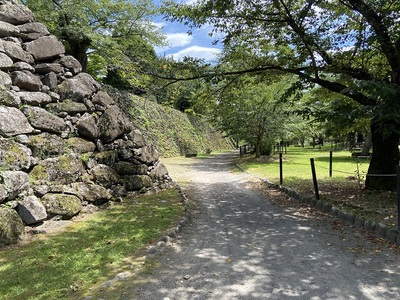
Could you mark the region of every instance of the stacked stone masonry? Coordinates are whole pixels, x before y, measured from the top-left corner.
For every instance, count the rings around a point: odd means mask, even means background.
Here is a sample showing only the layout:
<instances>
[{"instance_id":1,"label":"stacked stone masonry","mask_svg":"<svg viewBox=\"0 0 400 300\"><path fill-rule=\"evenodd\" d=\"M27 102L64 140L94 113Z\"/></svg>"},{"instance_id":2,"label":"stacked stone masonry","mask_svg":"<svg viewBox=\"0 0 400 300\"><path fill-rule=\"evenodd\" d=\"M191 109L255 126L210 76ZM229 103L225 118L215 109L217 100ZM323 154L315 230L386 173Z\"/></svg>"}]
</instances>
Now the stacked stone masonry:
<instances>
[{"instance_id":1,"label":"stacked stone masonry","mask_svg":"<svg viewBox=\"0 0 400 300\"><path fill-rule=\"evenodd\" d=\"M141 132L135 129L129 117L118 107L114 101L89 74L83 73L81 65L74 57L66 55L63 44L54 36L50 34L44 25L36 22L33 13L25 6L10 1L0 0L0 246L15 243L23 233L25 225L33 225L54 217L68 219L78 214L85 205L92 204L99 205L130 193L156 192L171 185L171 180L165 167L159 160L159 154L153 146L147 144Z\"/></svg>"}]
</instances>

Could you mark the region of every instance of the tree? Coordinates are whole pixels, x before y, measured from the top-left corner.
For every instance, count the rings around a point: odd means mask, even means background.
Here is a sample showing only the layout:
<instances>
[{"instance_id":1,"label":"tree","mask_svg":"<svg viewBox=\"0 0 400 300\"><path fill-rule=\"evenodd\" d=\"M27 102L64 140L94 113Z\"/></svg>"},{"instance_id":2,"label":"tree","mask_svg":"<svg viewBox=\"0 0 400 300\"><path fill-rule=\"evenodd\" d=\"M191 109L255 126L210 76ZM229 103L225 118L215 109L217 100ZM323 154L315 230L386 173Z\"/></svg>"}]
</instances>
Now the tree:
<instances>
[{"instance_id":1,"label":"tree","mask_svg":"<svg viewBox=\"0 0 400 300\"><path fill-rule=\"evenodd\" d=\"M400 111L400 22L400 2L383 0L340 0L336 1L324 0L235 0L231 1L213 0L200 0L190 5L182 5L170 2L166 6L165 11L171 20L184 22L194 28L208 23L214 26L213 32L222 33L225 52L221 62L226 63L240 56L245 63L234 73L279 71L296 75L303 84L308 86L316 84L330 91L346 97L371 110L373 114L370 126L373 146L373 153L366 179L366 189L390 189L396 188L396 177L387 175L394 174L399 163Z\"/></svg>"},{"instance_id":2,"label":"tree","mask_svg":"<svg viewBox=\"0 0 400 300\"><path fill-rule=\"evenodd\" d=\"M37 20L45 24L51 33L56 35L65 45L67 53L72 55L80 61L84 70L93 72L93 76L99 78L106 76L108 71L114 72L123 81L129 82L134 85L139 85L147 79L139 76L141 68L146 67L144 62L153 60L156 56L152 46L163 44L164 38L159 29L152 23L151 16L157 12L151 0L137 0L133 1L115 0L22 0L36 15Z\"/></svg>"},{"instance_id":3,"label":"tree","mask_svg":"<svg viewBox=\"0 0 400 300\"><path fill-rule=\"evenodd\" d=\"M344 141L348 138L348 134L352 132L357 132L362 133L365 138L365 142L362 155L369 155L369 151L371 147L369 138L370 134L369 124L371 123L371 118L373 114L370 108L363 106L343 95L332 93L322 88L315 88L306 92L300 101L296 103L292 110L293 113L310 119L314 122L320 123L325 132L325 136L332 138L337 141Z\"/></svg>"},{"instance_id":4,"label":"tree","mask_svg":"<svg viewBox=\"0 0 400 300\"><path fill-rule=\"evenodd\" d=\"M286 116L277 103L288 84L287 79L283 80L266 82L259 82L257 77L246 76L237 80L228 87L221 90L217 98L214 113L214 121L218 124L219 128L233 136L246 141L254 145L257 159L263 154L270 155L275 140L280 138L281 131L284 127Z\"/></svg>"}]
</instances>

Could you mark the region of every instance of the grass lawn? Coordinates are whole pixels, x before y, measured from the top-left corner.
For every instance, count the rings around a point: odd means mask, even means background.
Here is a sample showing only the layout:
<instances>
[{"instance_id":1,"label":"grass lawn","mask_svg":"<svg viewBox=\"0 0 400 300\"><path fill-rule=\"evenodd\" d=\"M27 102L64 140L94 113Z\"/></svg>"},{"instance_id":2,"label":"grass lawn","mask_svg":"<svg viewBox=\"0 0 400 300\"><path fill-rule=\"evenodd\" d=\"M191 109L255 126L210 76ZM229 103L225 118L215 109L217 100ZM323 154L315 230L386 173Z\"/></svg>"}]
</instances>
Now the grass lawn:
<instances>
[{"instance_id":1,"label":"grass lawn","mask_svg":"<svg viewBox=\"0 0 400 300\"><path fill-rule=\"evenodd\" d=\"M310 158L314 158L320 196L321 201L329 202L341 209L354 212L357 214L384 224L390 227L397 227L397 201L395 192L379 191L369 191L364 189L364 182L369 164L369 159L352 158L350 151L333 151L332 168L332 177L329 177L330 146L325 146L320 149L308 147L304 148L291 146L287 148L287 153L283 153L283 185L293 189L306 196L314 197L314 190L311 171ZM277 154L271 157L263 157L255 160L254 156L247 155L237 161L240 166L245 170L262 178L267 179L274 183L280 183L279 159L279 155Z\"/></svg>"},{"instance_id":2,"label":"grass lawn","mask_svg":"<svg viewBox=\"0 0 400 300\"><path fill-rule=\"evenodd\" d=\"M179 193L175 190L167 190L155 195L142 196L134 199L126 198L122 204L117 204L93 214L83 222L76 222L61 234L46 234L39 236L28 242L0 249L0 299L4 300L29 299L79 299L92 287L102 283L131 265L139 258L143 257L147 245L156 241L181 218L184 209Z\"/></svg>"}]
</instances>

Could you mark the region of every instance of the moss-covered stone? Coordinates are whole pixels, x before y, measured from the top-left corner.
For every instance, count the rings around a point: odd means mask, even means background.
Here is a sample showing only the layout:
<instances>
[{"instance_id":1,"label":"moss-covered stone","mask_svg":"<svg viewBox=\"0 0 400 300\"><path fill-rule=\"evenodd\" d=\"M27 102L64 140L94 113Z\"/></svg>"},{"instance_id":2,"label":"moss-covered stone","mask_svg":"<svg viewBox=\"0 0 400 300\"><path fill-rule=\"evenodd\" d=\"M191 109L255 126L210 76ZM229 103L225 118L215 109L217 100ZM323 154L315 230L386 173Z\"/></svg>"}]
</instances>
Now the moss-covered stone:
<instances>
[{"instance_id":1,"label":"moss-covered stone","mask_svg":"<svg viewBox=\"0 0 400 300\"><path fill-rule=\"evenodd\" d=\"M45 207L47 213L49 217L60 216L64 219L69 219L78 214L82 209L82 205L80 200L77 196L73 195L65 194L58 194L48 193L41 198L41 201Z\"/></svg>"},{"instance_id":2,"label":"moss-covered stone","mask_svg":"<svg viewBox=\"0 0 400 300\"><path fill-rule=\"evenodd\" d=\"M128 191L137 191L142 189L143 188L147 188L152 186L152 180L149 176L145 175L126 175L128 176L123 176L122 180L124 185Z\"/></svg>"},{"instance_id":3,"label":"moss-covered stone","mask_svg":"<svg viewBox=\"0 0 400 300\"><path fill-rule=\"evenodd\" d=\"M118 155L116 151L114 150L106 150L108 151L103 151L96 153L95 153L94 157L96 161L100 164L103 164L109 166L115 163L118 159Z\"/></svg>"},{"instance_id":4,"label":"moss-covered stone","mask_svg":"<svg viewBox=\"0 0 400 300\"><path fill-rule=\"evenodd\" d=\"M80 179L85 172L83 164L80 158L78 158L72 155L64 155L54 158L49 158L42 161L36 166L33 169L30 174L30 181L33 183L45 182L50 181L57 184L69 184L75 182Z\"/></svg>"},{"instance_id":5,"label":"moss-covered stone","mask_svg":"<svg viewBox=\"0 0 400 300\"><path fill-rule=\"evenodd\" d=\"M92 178L95 183L105 187L108 188L116 184L120 181L120 177L114 169L105 165L99 164L92 168L91 171Z\"/></svg>"},{"instance_id":6,"label":"moss-covered stone","mask_svg":"<svg viewBox=\"0 0 400 300\"><path fill-rule=\"evenodd\" d=\"M8 170L26 170L30 168L31 164L31 150L25 146L21 144L15 142L10 139L0 139L0 163L1 169Z\"/></svg>"},{"instance_id":7,"label":"moss-covered stone","mask_svg":"<svg viewBox=\"0 0 400 300\"><path fill-rule=\"evenodd\" d=\"M24 225L21 219L15 210L10 208L4 207L0 207L0 246L14 244L18 242L22 235L24 231Z\"/></svg>"},{"instance_id":8,"label":"moss-covered stone","mask_svg":"<svg viewBox=\"0 0 400 300\"><path fill-rule=\"evenodd\" d=\"M79 154L83 153L92 152L95 150L96 146L94 143L78 137L72 137L67 140L67 145L69 149L70 150L75 153L79 153Z\"/></svg>"},{"instance_id":9,"label":"moss-covered stone","mask_svg":"<svg viewBox=\"0 0 400 300\"><path fill-rule=\"evenodd\" d=\"M46 133L41 134L30 137L28 146L31 148L33 156L43 159L51 156L63 154L65 153L66 149L64 140L60 137L54 134Z\"/></svg>"},{"instance_id":10,"label":"moss-covered stone","mask_svg":"<svg viewBox=\"0 0 400 300\"><path fill-rule=\"evenodd\" d=\"M82 103L76 102L69 99L56 103L51 103L46 106L46 109L48 109L53 112L58 113L63 112L67 112L68 114L72 114L83 113L87 111L87 107Z\"/></svg>"}]
</instances>

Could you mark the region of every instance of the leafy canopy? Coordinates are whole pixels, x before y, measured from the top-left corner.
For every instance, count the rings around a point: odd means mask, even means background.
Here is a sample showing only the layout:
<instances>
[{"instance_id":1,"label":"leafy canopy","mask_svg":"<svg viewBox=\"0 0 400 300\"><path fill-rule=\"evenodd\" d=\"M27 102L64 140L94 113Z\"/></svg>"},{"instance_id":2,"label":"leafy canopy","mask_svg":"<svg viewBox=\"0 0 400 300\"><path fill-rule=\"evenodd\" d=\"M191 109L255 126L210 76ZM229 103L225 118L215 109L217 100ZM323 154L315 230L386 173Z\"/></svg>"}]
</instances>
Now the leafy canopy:
<instances>
[{"instance_id":1,"label":"leafy canopy","mask_svg":"<svg viewBox=\"0 0 400 300\"><path fill-rule=\"evenodd\" d=\"M84 68L91 72L94 77L100 79L107 75L108 71L114 71L128 84L141 85L148 81L148 78L138 76L139 72L147 67L146 63L157 59L152 46L164 44L164 38L159 29L153 24L151 16L158 12L151 0L78 0L22 0L35 14L38 21L44 23L52 33L65 43L67 53L74 56L80 61Z\"/></svg>"},{"instance_id":2,"label":"leafy canopy","mask_svg":"<svg viewBox=\"0 0 400 300\"><path fill-rule=\"evenodd\" d=\"M356 0L325 1L321 0L263 0L259 1L247 0L224 1L220 0L200 0L191 5L185 5L167 1L165 11L171 20L183 22L193 27L209 24L213 25L213 32L222 32L224 36L221 41L224 45L225 51L222 61L228 63L233 59L241 58L245 62L240 69L250 71L276 70L292 73L310 82L315 83L334 92L341 93L364 105L377 105L377 100L374 95L366 93L357 86L374 80L385 83L390 78L395 81L400 62L399 48L395 45L400 45L399 34L400 5L398 1L376 0L372 1Z\"/></svg>"}]
</instances>

